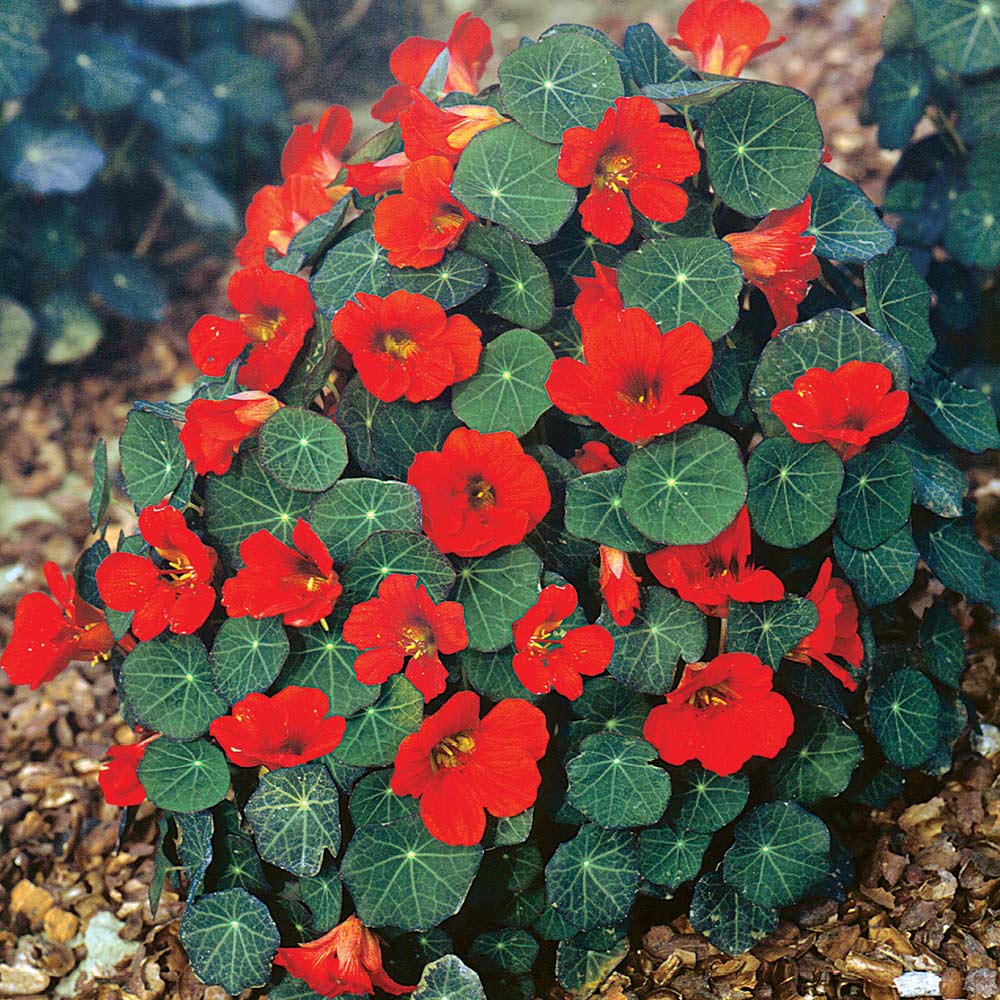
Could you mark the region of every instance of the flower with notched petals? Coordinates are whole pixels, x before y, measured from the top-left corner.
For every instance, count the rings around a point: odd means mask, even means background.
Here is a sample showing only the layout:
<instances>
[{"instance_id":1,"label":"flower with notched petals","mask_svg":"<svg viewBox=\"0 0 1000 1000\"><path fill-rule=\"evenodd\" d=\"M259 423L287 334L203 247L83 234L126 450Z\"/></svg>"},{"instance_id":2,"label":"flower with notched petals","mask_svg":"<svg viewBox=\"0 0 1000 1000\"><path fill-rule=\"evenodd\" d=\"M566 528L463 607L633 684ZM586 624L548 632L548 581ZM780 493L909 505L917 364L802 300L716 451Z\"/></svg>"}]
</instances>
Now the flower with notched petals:
<instances>
[{"instance_id":1,"label":"flower with notched petals","mask_svg":"<svg viewBox=\"0 0 1000 1000\"><path fill-rule=\"evenodd\" d=\"M223 400L195 399L185 409L185 422L179 436L187 457L198 475L212 473L223 475L231 466L233 457L244 440L254 435L265 421L284 405L269 394L254 390L230 396Z\"/></svg>"}]
</instances>

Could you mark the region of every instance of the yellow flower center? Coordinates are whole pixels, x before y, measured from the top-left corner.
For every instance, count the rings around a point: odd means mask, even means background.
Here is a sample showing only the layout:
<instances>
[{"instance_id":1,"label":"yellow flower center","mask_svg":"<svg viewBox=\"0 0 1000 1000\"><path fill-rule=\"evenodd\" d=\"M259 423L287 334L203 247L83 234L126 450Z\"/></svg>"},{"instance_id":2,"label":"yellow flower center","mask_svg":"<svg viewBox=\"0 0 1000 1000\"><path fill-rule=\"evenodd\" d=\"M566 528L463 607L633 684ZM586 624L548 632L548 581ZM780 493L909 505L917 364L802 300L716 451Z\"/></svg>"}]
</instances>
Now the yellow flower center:
<instances>
[{"instance_id":1,"label":"yellow flower center","mask_svg":"<svg viewBox=\"0 0 1000 1000\"><path fill-rule=\"evenodd\" d=\"M443 768L453 768L459 764L463 755L470 753L475 749L475 741L468 732L461 732L445 738L431 750L431 763L435 770Z\"/></svg>"},{"instance_id":2,"label":"yellow flower center","mask_svg":"<svg viewBox=\"0 0 1000 1000\"><path fill-rule=\"evenodd\" d=\"M397 332L388 332L383 335L383 351L396 359L406 360L418 351L418 344L404 334Z\"/></svg>"},{"instance_id":3,"label":"yellow flower center","mask_svg":"<svg viewBox=\"0 0 1000 1000\"><path fill-rule=\"evenodd\" d=\"M599 159L597 166L594 181L594 185L599 188L608 187L613 191L618 193L628 188L633 169L633 162L632 157L619 152L611 151Z\"/></svg>"}]
</instances>

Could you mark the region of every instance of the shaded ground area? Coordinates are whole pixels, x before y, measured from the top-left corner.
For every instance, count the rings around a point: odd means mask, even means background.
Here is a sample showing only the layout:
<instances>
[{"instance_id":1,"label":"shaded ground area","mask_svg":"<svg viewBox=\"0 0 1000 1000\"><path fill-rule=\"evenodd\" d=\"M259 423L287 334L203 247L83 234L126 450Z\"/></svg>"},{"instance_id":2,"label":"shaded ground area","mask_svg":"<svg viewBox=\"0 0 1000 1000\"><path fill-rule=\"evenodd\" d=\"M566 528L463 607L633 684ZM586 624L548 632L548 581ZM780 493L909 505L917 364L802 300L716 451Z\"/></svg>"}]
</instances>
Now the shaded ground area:
<instances>
[{"instance_id":1,"label":"shaded ground area","mask_svg":"<svg viewBox=\"0 0 1000 1000\"><path fill-rule=\"evenodd\" d=\"M993 908L1000 894L1000 733L939 784L929 783L885 813L858 816L859 840L875 847L861 867L861 887L844 903L825 903L792 912L774 935L748 955L730 960L691 933L685 919L654 928L601 992L610 1000L676 1000L861 996L890 1000L899 980L905 995L995 997L1000 936ZM116 850L119 811L104 804L95 780L103 748L129 734L118 717L109 673L76 666L38 692L0 690L0 996L65 996L99 1000L222 999L223 991L195 983L176 937L181 903L168 889L155 917L146 902L155 831L152 809L144 804L126 849ZM101 358L74 380L49 378L26 391L0 393L0 646L7 640L17 597L41 586L41 566L49 558L68 568L87 541L90 455L97 437L115 442L133 398L184 398L193 373L185 359L184 334L197 315L222 307L229 262L208 260L187 268L186 293L156 330L133 337L127 349ZM858 126L855 114L877 57L882 2L857 1L770 9L776 32L789 35L790 43L755 64L754 75L802 88L816 100L834 169L858 182L874 197L895 158L876 149L873 131ZM379 65L415 11L399 0L400 17L387 22L381 0L334 5L306 0L307 26L268 32L260 46L283 59L295 116L306 119L320 105L311 93L353 105L360 134L374 130L366 109L387 80L370 80L366 93L358 94L358 60L364 55ZM618 38L628 23L646 20L667 37L683 4L607 3L559 0L544 6L509 0L476 8L491 22L499 52L556 21L588 21ZM997 647L981 621L972 630L972 665L964 687L989 722L998 723ZM427 33L442 36L462 6L443 1L419 4ZM123 504L112 506L112 531L135 530L132 512ZM995 492L995 474L982 472L976 482L985 495Z\"/></svg>"}]
</instances>

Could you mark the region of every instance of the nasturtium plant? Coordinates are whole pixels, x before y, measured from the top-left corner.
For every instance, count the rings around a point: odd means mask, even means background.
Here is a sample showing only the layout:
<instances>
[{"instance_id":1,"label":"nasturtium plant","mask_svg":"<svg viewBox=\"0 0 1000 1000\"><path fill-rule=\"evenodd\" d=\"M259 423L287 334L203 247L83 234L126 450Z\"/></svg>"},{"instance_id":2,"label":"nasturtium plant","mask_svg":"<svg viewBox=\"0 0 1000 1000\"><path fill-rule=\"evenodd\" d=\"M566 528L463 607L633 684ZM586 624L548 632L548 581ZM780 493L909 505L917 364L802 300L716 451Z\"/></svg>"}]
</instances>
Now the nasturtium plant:
<instances>
[{"instance_id":1,"label":"nasturtium plant","mask_svg":"<svg viewBox=\"0 0 1000 1000\"><path fill-rule=\"evenodd\" d=\"M0 385L29 377L41 365L69 365L85 359L123 328L123 321L144 324L162 320L170 295L159 253L196 239L207 252L228 253L241 225L238 207L252 187L275 172L280 136L287 132L289 120L273 62L250 53L256 23L287 18L295 0L254 0L222 6L213 0L115 0L97 5L10 0L0 12L0 145L0 199L5 207L1 247L5 262L0 279Z\"/></svg>"},{"instance_id":2,"label":"nasturtium plant","mask_svg":"<svg viewBox=\"0 0 1000 1000\"><path fill-rule=\"evenodd\" d=\"M794 89L739 78L752 47L736 33L708 43L695 30L703 0L681 15L677 57L647 24L629 28L622 47L591 27L560 25L505 57L497 85L480 89L492 49L486 24L463 14L447 42L404 41L392 60L399 79L373 111L388 127L340 166L346 109L330 108L319 131L296 132L284 153L285 183L254 197L230 290L234 315L202 317L188 336L201 377L187 403L137 403L120 442L124 483L139 523L111 552L105 530L110 478L105 447L95 457L94 540L73 577L45 568L50 592L24 598L2 664L12 681L37 686L75 659L111 660L124 716L140 739L111 749L100 780L110 802L134 807L148 798L162 813L153 906L170 871L188 900L180 935L197 975L232 992L266 986L274 998L409 993L426 1000L531 997L553 978L582 999L626 956L630 921L688 906L691 924L727 952L745 950L777 927L782 907L840 892L851 868L840 845L849 802L882 806L917 772L941 773L969 719L957 691L966 662L958 606L997 603L1000 566L976 538L963 456L1000 445L990 400L948 362L921 269L854 184L823 165L823 139L810 98ZM985 67L941 28L929 49L960 73ZM25 327L8 309L3 329Z\"/></svg>"}]
</instances>

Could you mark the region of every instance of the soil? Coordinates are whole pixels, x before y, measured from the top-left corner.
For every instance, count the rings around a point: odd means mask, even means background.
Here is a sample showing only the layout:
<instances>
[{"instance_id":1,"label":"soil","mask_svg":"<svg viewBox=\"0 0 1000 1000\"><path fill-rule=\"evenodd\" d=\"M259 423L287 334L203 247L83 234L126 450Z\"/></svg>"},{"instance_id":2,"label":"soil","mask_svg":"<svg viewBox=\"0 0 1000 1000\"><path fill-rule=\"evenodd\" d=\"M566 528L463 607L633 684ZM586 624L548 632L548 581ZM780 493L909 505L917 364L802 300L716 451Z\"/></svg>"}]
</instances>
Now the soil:
<instances>
[{"instance_id":1,"label":"soil","mask_svg":"<svg viewBox=\"0 0 1000 1000\"><path fill-rule=\"evenodd\" d=\"M989 725L1000 722L996 634L970 616L970 668L964 686L988 725L975 747L965 746L955 770L940 782L911 790L907 801L859 818L860 884L845 901L813 904L788 913L777 932L746 956L724 957L693 932L684 917L649 930L620 969L601 988L605 1000L718 1000L862 996L882 1000L899 996L996 997L1000 926L994 917L1000 889L1000 733ZM176 936L182 901L168 888L155 916L147 901L155 833L154 811L141 805L126 844L118 845L119 810L104 803L95 779L105 747L130 735L117 713L110 673L76 664L37 692L0 686L0 997L77 997L86 1000L221 1000L226 994L195 981ZM31 387L0 392L0 645L8 639L16 599L42 586L41 566L49 559L69 568L90 537L87 509L92 449L99 436L107 439L114 467L117 441L133 399L184 398L195 373L186 357L184 334L198 314L222 309L230 262L203 258L183 265L182 292L159 327L133 332L83 370L39 373ZM856 114L878 54L881 0L852 0L770 8L775 30L790 41L753 65L751 75L798 87L815 98L834 169L859 183L875 198L896 156L878 150L873 129L859 127ZM282 58L295 117L305 119L331 99L354 105L361 135L372 130L365 110L384 80L356 97L358 39L365 31L381 65L395 38L378 0L356 0L327 23L319 16L330 7L305 0L314 28L270 29L258 39L258 48ZM476 8L492 24L498 52L560 20L594 23L616 38L628 23L647 20L666 38L682 4L553 0L546 6L508 0ZM441 37L462 6L441 0L419 5L426 33ZM135 529L134 514L125 503L112 504L110 536ZM973 472L976 487L995 514L996 471ZM336 35L348 24L350 45Z\"/></svg>"}]
</instances>

